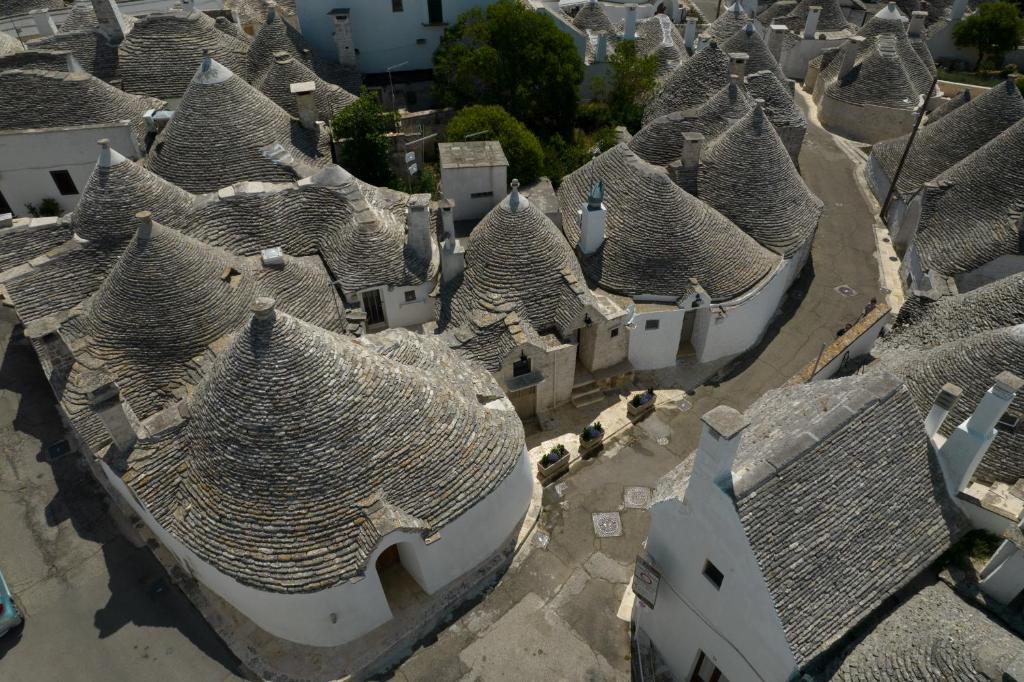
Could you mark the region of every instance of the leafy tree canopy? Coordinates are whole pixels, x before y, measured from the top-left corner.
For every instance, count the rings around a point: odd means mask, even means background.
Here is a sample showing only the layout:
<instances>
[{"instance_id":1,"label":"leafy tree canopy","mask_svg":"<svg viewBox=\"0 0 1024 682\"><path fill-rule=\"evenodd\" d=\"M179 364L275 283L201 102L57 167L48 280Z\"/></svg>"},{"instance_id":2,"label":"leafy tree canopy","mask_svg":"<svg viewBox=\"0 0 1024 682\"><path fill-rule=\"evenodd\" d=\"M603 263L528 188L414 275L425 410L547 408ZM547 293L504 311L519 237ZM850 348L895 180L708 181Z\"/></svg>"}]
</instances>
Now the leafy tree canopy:
<instances>
[{"instance_id":1,"label":"leafy tree canopy","mask_svg":"<svg viewBox=\"0 0 1024 682\"><path fill-rule=\"evenodd\" d=\"M621 41L616 44L614 53L608 58L611 69L611 86L607 98L612 117L618 124L626 126L631 132L636 132L641 126L644 107L657 85L656 75L657 61L654 55L642 56L637 51L635 41Z\"/></svg>"},{"instance_id":2,"label":"leafy tree canopy","mask_svg":"<svg viewBox=\"0 0 1024 682\"><path fill-rule=\"evenodd\" d=\"M957 46L977 48L979 55L978 61L975 66L976 71L987 57L998 63L1006 52L1014 49L1024 41L1024 19L1021 19L1017 6L1008 2L987 2L980 5L976 13L962 20L954 29L954 41Z\"/></svg>"},{"instance_id":3,"label":"leafy tree canopy","mask_svg":"<svg viewBox=\"0 0 1024 682\"><path fill-rule=\"evenodd\" d=\"M533 181L541 174L544 161L544 152L538 139L529 129L500 106L494 105L474 105L461 110L448 124L447 135L448 141L459 141L472 134L486 132L472 139L495 139L499 141L509 162L509 179L516 178L525 184Z\"/></svg>"},{"instance_id":4,"label":"leafy tree canopy","mask_svg":"<svg viewBox=\"0 0 1024 682\"><path fill-rule=\"evenodd\" d=\"M571 131L577 110L579 85L583 76L583 64L569 35L561 31L550 17L531 10L517 0L499 0L485 9L475 8L461 15L455 25L447 29L434 56L435 96L446 105L459 108L473 104L492 104L500 106L532 130L544 135Z\"/></svg>"},{"instance_id":5,"label":"leafy tree canopy","mask_svg":"<svg viewBox=\"0 0 1024 682\"><path fill-rule=\"evenodd\" d=\"M397 113L386 111L377 97L364 88L357 101L338 112L331 122L334 139L343 140L339 154L339 163L352 174L365 182L379 186L391 185L394 181L389 161L391 146L386 136L397 129Z\"/></svg>"}]
</instances>

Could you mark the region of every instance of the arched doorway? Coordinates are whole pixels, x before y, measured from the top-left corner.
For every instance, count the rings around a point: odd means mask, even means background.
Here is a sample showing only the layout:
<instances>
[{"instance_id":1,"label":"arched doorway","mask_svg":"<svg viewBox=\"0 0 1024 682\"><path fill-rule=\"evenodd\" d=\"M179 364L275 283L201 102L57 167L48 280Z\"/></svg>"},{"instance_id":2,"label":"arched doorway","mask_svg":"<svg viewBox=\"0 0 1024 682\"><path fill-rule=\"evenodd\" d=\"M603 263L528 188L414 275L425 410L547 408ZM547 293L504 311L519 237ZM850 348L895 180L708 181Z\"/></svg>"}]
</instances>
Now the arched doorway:
<instances>
[{"instance_id":1,"label":"arched doorway","mask_svg":"<svg viewBox=\"0 0 1024 682\"><path fill-rule=\"evenodd\" d=\"M408 609L427 597L426 593L404 566L402 560L400 547L402 543L398 543L387 548L378 556L375 567L393 617Z\"/></svg>"}]
</instances>

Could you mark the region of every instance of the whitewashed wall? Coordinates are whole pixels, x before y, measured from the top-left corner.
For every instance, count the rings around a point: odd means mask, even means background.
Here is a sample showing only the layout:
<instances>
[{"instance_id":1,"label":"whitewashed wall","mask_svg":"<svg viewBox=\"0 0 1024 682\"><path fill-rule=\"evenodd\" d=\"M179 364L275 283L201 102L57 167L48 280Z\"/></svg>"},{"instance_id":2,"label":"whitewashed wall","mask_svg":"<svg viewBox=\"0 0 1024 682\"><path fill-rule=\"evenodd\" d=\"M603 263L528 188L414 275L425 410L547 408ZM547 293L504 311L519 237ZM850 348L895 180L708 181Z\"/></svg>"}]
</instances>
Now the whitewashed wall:
<instances>
[{"instance_id":1,"label":"whitewashed wall","mask_svg":"<svg viewBox=\"0 0 1024 682\"><path fill-rule=\"evenodd\" d=\"M69 171L79 193L83 190L99 155L98 139L109 138L112 147L129 159L138 159L140 155L128 122L110 124L0 132L0 191L10 205L15 216L27 216L26 203L37 205L43 198L54 198L65 212L72 210L78 203L81 194L61 196L49 172L63 170Z\"/></svg>"},{"instance_id":2,"label":"whitewashed wall","mask_svg":"<svg viewBox=\"0 0 1024 682\"><path fill-rule=\"evenodd\" d=\"M441 170L441 183L444 194L455 202L452 212L454 221L479 220L484 216L507 195L508 169L505 165L486 168L450 168ZM488 196L472 197L474 193L488 193Z\"/></svg>"},{"instance_id":3,"label":"whitewashed wall","mask_svg":"<svg viewBox=\"0 0 1024 682\"><path fill-rule=\"evenodd\" d=\"M807 72L809 62L827 49L838 46L846 42L846 39L830 40L801 40L783 51L779 62L785 77L795 80L803 80ZM799 33L802 33L802 26Z\"/></svg>"},{"instance_id":4,"label":"whitewashed wall","mask_svg":"<svg viewBox=\"0 0 1024 682\"><path fill-rule=\"evenodd\" d=\"M821 125L831 132L852 140L872 144L906 134L912 130L916 117L915 111L870 105L857 105L835 99L826 94L822 96L818 111L818 118ZM820 81L816 87L823 87Z\"/></svg>"},{"instance_id":5,"label":"whitewashed wall","mask_svg":"<svg viewBox=\"0 0 1024 682\"><path fill-rule=\"evenodd\" d=\"M391 618L391 612L374 566L379 555L390 546L400 543L400 555L405 568L427 593L433 593L475 566L498 550L524 517L532 494L533 481L525 447L512 473L486 498L462 516L440 530L442 538L427 546L416 533L394 532L381 539L369 558L366 576L358 582L347 582L319 592L304 594L285 594L265 592L241 584L201 559L178 539L162 528L128 490L124 483L103 463L104 472L114 488L193 577L224 599L264 630L282 639L312 646L338 646L369 632Z\"/></svg>"},{"instance_id":6,"label":"whitewashed wall","mask_svg":"<svg viewBox=\"0 0 1024 682\"><path fill-rule=\"evenodd\" d=\"M429 295L434 286L434 281L428 281L415 287L380 287L382 302L388 327L409 327L423 324L434 319L435 306ZM405 295L407 291L415 291L416 300L412 302L406 302Z\"/></svg>"},{"instance_id":7,"label":"whitewashed wall","mask_svg":"<svg viewBox=\"0 0 1024 682\"><path fill-rule=\"evenodd\" d=\"M633 318L635 325L630 331L629 342L629 361L637 370L651 370L675 365L685 310L678 308L668 308L638 313ZM647 320L659 320L659 329L646 329Z\"/></svg>"},{"instance_id":8,"label":"whitewashed wall","mask_svg":"<svg viewBox=\"0 0 1024 682\"><path fill-rule=\"evenodd\" d=\"M962 293L972 290L998 280L1024 271L1024 255L1003 255L976 269L955 276L958 291Z\"/></svg>"}]
</instances>

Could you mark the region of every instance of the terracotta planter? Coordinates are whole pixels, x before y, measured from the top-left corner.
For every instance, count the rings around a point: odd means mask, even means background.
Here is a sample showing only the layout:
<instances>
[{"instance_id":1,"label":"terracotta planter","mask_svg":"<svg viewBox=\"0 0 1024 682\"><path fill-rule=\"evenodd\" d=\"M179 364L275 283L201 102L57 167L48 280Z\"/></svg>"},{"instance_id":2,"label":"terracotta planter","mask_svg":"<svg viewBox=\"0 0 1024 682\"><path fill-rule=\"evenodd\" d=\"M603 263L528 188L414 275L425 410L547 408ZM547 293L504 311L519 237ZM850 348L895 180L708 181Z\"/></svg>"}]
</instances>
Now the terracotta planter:
<instances>
[{"instance_id":1,"label":"terracotta planter","mask_svg":"<svg viewBox=\"0 0 1024 682\"><path fill-rule=\"evenodd\" d=\"M586 458L592 456L602 449L603 445L604 432L602 431L596 436L586 441L581 435L579 438L579 453L581 458Z\"/></svg>"},{"instance_id":2,"label":"terracotta planter","mask_svg":"<svg viewBox=\"0 0 1024 682\"><path fill-rule=\"evenodd\" d=\"M634 406L631 402L627 403L627 415L630 420L635 423L641 420L650 414L654 409L656 402L656 396L652 396L652 398L646 403L639 406Z\"/></svg>"},{"instance_id":3,"label":"terracotta planter","mask_svg":"<svg viewBox=\"0 0 1024 682\"><path fill-rule=\"evenodd\" d=\"M542 462L538 462L538 476L543 485L552 481L568 471L570 462L570 458L567 454L555 462L545 467Z\"/></svg>"}]
</instances>

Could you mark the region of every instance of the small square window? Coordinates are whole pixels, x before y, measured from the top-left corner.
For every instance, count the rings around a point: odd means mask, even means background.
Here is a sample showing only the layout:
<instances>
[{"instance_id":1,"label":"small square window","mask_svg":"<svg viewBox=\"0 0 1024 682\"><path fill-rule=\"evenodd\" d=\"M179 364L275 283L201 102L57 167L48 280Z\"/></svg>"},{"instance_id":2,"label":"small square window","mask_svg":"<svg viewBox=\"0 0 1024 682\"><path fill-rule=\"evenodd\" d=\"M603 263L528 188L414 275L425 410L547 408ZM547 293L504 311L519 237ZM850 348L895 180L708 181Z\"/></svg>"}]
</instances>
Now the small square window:
<instances>
[{"instance_id":1,"label":"small square window","mask_svg":"<svg viewBox=\"0 0 1024 682\"><path fill-rule=\"evenodd\" d=\"M617 327L610 330L610 337L612 338L616 338L619 334L619 328Z\"/></svg>"},{"instance_id":2,"label":"small square window","mask_svg":"<svg viewBox=\"0 0 1024 682\"><path fill-rule=\"evenodd\" d=\"M404 299L406 303L415 302L416 300L416 294L415 290L409 290L404 292Z\"/></svg>"},{"instance_id":3,"label":"small square window","mask_svg":"<svg viewBox=\"0 0 1024 682\"><path fill-rule=\"evenodd\" d=\"M392 0L391 5L392 3L392 12L402 12L404 9L403 4L403 0Z\"/></svg>"},{"instance_id":4,"label":"small square window","mask_svg":"<svg viewBox=\"0 0 1024 682\"><path fill-rule=\"evenodd\" d=\"M714 585L716 589L720 589L724 578L724 576L720 570L711 562L707 560L704 565L703 571L703 575Z\"/></svg>"},{"instance_id":5,"label":"small square window","mask_svg":"<svg viewBox=\"0 0 1024 682\"><path fill-rule=\"evenodd\" d=\"M655 330L659 329L660 325L660 319L649 319L645 321L645 330Z\"/></svg>"},{"instance_id":6,"label":"small square window","mask_svg":"<svg viewBox=\"0 0 1024 682\"><path fill-rule=\"evenodd\" d=\"M471 193L470 196L472 198L479 198L492 197L494 192L488 191L484 192L479 192Z\"/></svg>"},{"instance_id":7,"label":"small square window","mask_svg":"<svg viewBox=\"0 0 1024 682\"><path fill-rule=\"evenodd\" d=\"M64 169L59 171L50 171L50 174L58 190L61 195L76 195L79 193L69 172Z\"/></svg>"}]
</instances>

